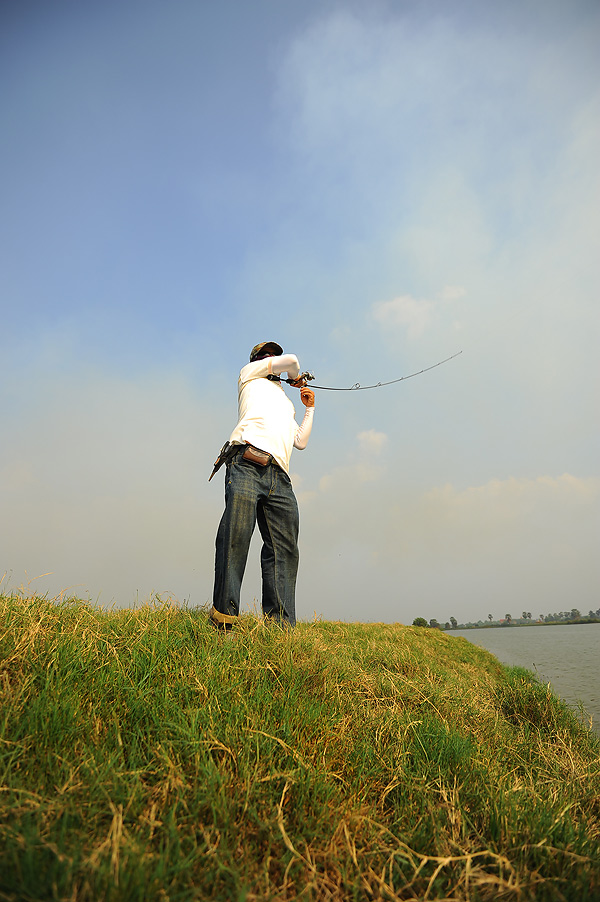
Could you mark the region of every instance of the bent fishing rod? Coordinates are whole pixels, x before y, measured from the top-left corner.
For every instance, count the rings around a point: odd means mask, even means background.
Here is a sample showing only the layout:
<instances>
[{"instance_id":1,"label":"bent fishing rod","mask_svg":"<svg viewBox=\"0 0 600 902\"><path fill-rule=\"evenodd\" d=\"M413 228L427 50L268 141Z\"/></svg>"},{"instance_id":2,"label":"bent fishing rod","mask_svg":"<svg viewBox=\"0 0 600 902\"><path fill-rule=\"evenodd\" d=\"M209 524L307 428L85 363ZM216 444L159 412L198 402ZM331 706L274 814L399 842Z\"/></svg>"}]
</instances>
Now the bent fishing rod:
<instances>
[{"instance_id":1,"label":"bent fishing rod","mask_svg":"<svg viewBox=\"0 0 600 902\"><path fill-rule=\"evenodd\" d=\"M463 351L459 351L455 354L421 370L386 382L379 382L373 385L363 386L358 382L348 387L333 387L315 385L311 388L332 391L353 391L373 389L401 382L419 375L442 365L459 356ZM271 373L265 378L279 383L284 382L300 389L306 388L308 383L314 381L315 377L313 373L305 371L295 379L288 378L284 379L280 376ZM215 462L213 470L209 478L209 482L223 464L229 460L239 446L228 441L223 446Z\"/></svg>"},{"instance_id":2,"label":"bent fishing rod","mask_svg":"<svg viewBox=\"0 0 600 902\"><path fill-rule=\"evenodd\" d=\"M462 350L449 357L419 371L385 382L379 382L375 384L364 386L357 382L348 387L334 387L315 385L309 386L314 389L333 391L353 391L373 389L386 386L404 381L429 371L446 363L462 354ZM306 383L314 381L315 377L313 373L307 371L303 373L295 380L289 378L285 379L278 377L269 377L287 383L296 387L302 388Z\"/></svg>"}]
</instances>

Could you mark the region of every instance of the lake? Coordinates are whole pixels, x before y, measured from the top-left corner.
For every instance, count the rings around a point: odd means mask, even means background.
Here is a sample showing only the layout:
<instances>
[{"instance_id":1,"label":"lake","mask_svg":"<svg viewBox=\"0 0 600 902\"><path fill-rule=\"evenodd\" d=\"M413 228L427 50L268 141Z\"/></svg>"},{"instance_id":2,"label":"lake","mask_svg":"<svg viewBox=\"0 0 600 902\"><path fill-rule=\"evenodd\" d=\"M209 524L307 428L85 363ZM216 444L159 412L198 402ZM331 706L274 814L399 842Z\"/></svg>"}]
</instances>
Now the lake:
<instances>
[{"instance_id":1,"label":"lake","mask_svg":"<svg viewBox=\"0 0 600 902\"><path fill-rule=\"evenodd\" d=\"M531 671L544 683L550 683L555 693L570 704L576 706L581 702L587 714L592 717L592 728L600 734L600 623L584 625L536 626L457 630L449 630L445 633L450 636L461 636L473 643L490 651L504 664L524 667Z\"/></svg>"}]
</instances>

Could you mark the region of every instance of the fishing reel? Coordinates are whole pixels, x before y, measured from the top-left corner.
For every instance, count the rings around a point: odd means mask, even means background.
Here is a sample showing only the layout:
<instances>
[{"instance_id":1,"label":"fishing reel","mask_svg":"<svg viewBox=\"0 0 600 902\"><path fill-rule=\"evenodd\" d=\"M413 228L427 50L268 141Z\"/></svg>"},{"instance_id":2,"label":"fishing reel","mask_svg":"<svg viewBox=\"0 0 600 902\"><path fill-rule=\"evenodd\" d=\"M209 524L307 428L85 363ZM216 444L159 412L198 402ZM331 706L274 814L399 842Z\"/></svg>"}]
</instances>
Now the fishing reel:
<instances>
[{"instance_id":1,"label":"fishing reel","mask_svg":"<svg viewBox=\"0 0 600 902\"><path fill-rule=\"evenodd\" d=\"M294 385L300 382L306 384L307 382L314 381L315 377L313 373L308 371L305 371L298 376L297 379L291 379L289 378L283 381L289 384Z\"/></svg>"},{"instance_id":2,"label":"fishing reel","mask_svg":"<svg viewBox=\"0 0 600 902\"><path fill-rule=\"evenodd\" d=\"M270 374L265 377L269 380L280 383L280 382L284 382L288 384L293 385L296 387L303 387L307 383L315 380L315 376L312 372L306 371L302 373L295 379L288 378L284 379L280 376L274 374Z\"/></svg>"}]
</instances>

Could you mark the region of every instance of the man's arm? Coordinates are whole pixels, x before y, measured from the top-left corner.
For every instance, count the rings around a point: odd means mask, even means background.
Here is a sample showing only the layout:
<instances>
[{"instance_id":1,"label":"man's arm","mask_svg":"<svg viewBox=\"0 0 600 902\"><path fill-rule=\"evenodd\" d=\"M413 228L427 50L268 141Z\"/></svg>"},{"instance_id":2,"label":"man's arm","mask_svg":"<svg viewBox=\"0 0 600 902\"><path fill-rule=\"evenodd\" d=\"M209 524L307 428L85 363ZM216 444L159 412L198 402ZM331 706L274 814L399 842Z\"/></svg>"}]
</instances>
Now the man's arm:
<instances>
[{"instance_id":1,"label":"man's arm","mask_svg":"<svg viewBox=\"0 0 600 902\"><path fill-rule=\"evenodd\" d=\"M302 402L305 406L305 414L302 423L297 430L294 441L294 448L301 450L305 449L311 433L314 413L314 391L309 388L305 387L301 391L301 398Z\"/></svg>"},{"instance_id":2,"label":"man's arm","mask_svg":"<svg viewBox=\"0 0 600 902\"><path fill-rule=\"evenodd\" d=\"M300 374L300 368L298 358L292 354L286 354L280 356L268 358L267 362L270 364L271 368L270 372L275 375L280 375L286 371L289 379L296 380Z\"/></svg>"},{"instance_id":3,"label":"man's arm","mask_svg":"<svg viewBox=\"0 0 600 902\"><path fill-rule=\"evenodd\" d=\"M288 377L293 380L297 379L300 374L300 368L298 358L292 354L279 355L281 356L270 357L255 361L246 365L241 371L240 378L243 384L257 378L263 378L272 374L278 376L283 373L287 373Z\"/></svg>"}]
</instances>

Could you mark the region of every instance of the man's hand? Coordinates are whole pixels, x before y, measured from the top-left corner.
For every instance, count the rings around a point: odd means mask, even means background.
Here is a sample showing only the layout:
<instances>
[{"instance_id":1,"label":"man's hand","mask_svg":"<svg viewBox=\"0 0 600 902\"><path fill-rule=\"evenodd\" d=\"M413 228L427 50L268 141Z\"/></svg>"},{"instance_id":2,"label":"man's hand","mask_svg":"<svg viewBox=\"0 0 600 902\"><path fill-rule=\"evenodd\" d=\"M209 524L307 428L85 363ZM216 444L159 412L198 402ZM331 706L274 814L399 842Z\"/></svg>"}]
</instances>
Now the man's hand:
<instances>
[{"instance_id":1,"label":"man's hand","mask_svg":"<svg viewBox=\"0 0 600 902\"><path fill-rule=\"evenodd\" d=\"M307 386L308 382L314 380L314 375L307 371L302 373L295 379L290 379L286 380L291 386L302 389Z\"/></svg>"},{"instance_id":2,"label":"man's hand","mask_svg":"<svg viewBox=\"0 0 600 902\"><path fill-rule=\"evenodd\" d=\"M300 395L302 403L308 408L311 408L315 406L314 395L314 391L308 387L304 387L301 391Z\"/></svg>"}]
</instances>

